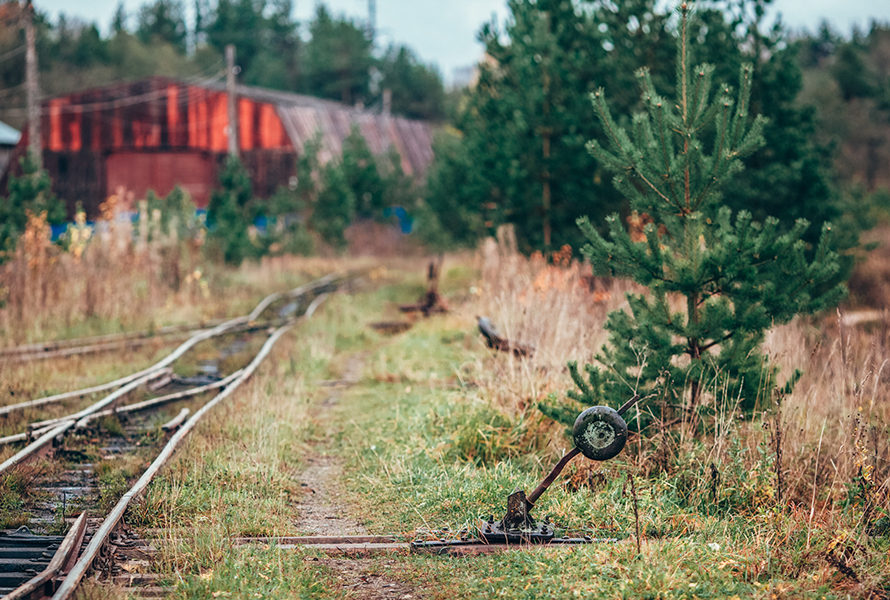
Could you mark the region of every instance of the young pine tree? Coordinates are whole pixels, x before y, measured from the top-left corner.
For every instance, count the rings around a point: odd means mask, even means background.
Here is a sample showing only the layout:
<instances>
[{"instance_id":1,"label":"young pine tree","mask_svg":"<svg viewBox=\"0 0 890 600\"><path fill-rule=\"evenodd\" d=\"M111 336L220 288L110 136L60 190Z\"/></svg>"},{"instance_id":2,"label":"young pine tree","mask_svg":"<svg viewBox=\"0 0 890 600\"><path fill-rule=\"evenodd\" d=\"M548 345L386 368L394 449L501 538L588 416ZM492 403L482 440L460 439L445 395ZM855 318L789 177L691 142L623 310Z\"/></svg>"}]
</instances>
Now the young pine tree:
<instances>
[{"instance_id":1,"label":"young pine tree","mask_svg":"<svg viewBox=\"0 0 890 600\"><path fill-rule=\"evenodd\" d=\"M323 241L339 251L347 248L347 241L345 237L345 231L355 217L356 200L355 195L340 165L330 161L322 170L323 185L319 190L317 203L312 213L310 224L313 230L320 236Z\"/></svg>"},{"instance_id":2,"label":"young pine tree","mask_svg":"<svg viewBox=\"0 0 890 600\"><path fill-rule=\"evenodd\" d=\"M252 224L254 216L252 212L252 185L249 175L239 159L229 157L219 176L220 187L212 192L207 214L207 221L211 242L219 247L227 264L238 265L252 254L254 249L248 233L248 227Z\"/></svg>"},{"instance_id":3,"label":"young pine tree","mask_svg":"<svg viewBox=\"0 0 890 600\"><path fill-rule=\"evenodd\" d=\"M728 207L721 205L721 190L742 168L742 160L763 145L763 117L748 117L752 66L742 65L737 92L721 83L712 97L712 65L690 66L689 27L692 5L684 2L680 7L675 98L657 96L647 69L637 71L645 112L634 114L629 131L618 126L610 113L602 88L590 95L607 139L589 141L588 149L598 162L614 174L613 185L628 199L632 209L649 215L654 222L645 227L645 241L634 241L616 213L608 218L608 239L600 235L585 216L577 221L589 243L582 249L597 275L628 278L648 288L648 293L627 294L630 311L613 311L606 324L610 339L597 358L607 372L591 375L591 386L581 386L582 396L605 396L610 404L621 403L636 391L641 397L659 390L669 392L690 411L699 404L704 387L717 382L748 411L754 408L762 391L774 389L776 369L769 365L760 348L766 330L799 314L814 313L838 301L846 289L836 282L839 257L828 249L829 224L824 225L818 245L811 254L801 238L809 223L800 219L784 234L773 217L757 224L746 210L733 215Z\"/></svg>"},{"instance_id":4,"label":"young pine tree","mask_svg":"<svg viewBox=\"0 0 890 600\"><path fill-rule=\"evenodd\" d=\"M30 152L20 159L22 175L18 177L10 175L8 186L9 196L5 199L0 198L0 263L4 262L14 250L19 237L24 231L28 219L27 214L28 210L37 216L46 211L46 221L52 224L64 223L66 215L64 202L56 197L51 190L51 181L46 171L39 169L37 162Z\"/></svg>"}]
</instances>

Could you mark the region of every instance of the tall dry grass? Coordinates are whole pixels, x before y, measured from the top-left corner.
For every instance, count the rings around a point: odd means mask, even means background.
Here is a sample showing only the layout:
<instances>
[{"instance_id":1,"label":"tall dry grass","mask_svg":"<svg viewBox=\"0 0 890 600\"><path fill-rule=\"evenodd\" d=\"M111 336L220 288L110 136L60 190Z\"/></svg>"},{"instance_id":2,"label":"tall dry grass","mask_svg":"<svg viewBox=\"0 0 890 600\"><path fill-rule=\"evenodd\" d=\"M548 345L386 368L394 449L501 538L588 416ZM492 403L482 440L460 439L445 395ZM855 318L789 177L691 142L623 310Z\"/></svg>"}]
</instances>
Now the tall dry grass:
<instances>
[{"instance_id":1,"label":"tall dry grass","mask_svg":"<svg viewBox=\"0 0 890 600\"><path fill-rule=\"evenodd\" d=\"M593 277L590 267L571 255L571 249L565 248L550 261L538 252L527 258L517 251L515 237L510 227L501 227L497 241L490 238L483 242L477 258L482 276L482 290L471 309L478 315L488 315L508 340L532 345L535 352L527 359L505 354L485 368L478 369L477 378L502 409L515 415L525 411L531 402L543 399L549 392L564 391L568 378L566 366L567 361L591 362L608 336L603 327L606 315L626 303L624 295L632 286L626 282L602 280Z\"/></svg>"},{"instance_id":2,"label":"tall dry grass","mask_svg":"<svg viewBox=\"0 0 890 600\"><path fill-rule=\"evenodd\" d=\"M335 258L270 257L232 269L207 260L203 251L205 231L203 225L184 213L166 214L139 201L139 219L134 225L119 209L128 202L122 189L103 204L101 217L92 226L86 223L82 212L57 244L53 242L45 215L30 215L27 226L8 262L0 266L0 346L137 329L148 329L174 323L194 322L248 312L261 296L343 267L343 261Z\"/></svg>"},{"instance_id":3,"label":"tall dry grass","mask_svg":"<svg viewBox=\"0 0 890 600\"><path fill-rule=\"evenodd\" d=\"M64 235L62 245L52 243L45 214L29 214L27 225L10 260L0 268L0 286L6 298L0 313L0 327L6 344L49 338L60 329L75 329L86 320L105 321L124 325L140 321L139 316L149 314L152 308L172 301L191 302L207 295L206 282L202 280L200 253L203 238L201 234L189 239L180 239L175 227L165 231L160 227L161 214L145 215L137 229L118 211L120 195L113 195L102 206L102 214L94 226L87 226L82 212Z\"/></svg>"},{"instance_id":4,"label":"tall dry grass","mask_svg":"<svg viewBox=\"0 0 890 600\"><path fill-rule=\"evenodd\" d=\"M640 407L651 412L655 423L633 438L624 453L645 472L687 468L693 460L706 476L711 464L716 479L721 465L733 463L739 472L757 471L756 476L766 481L758 494L804 504L845 502L861 491L875 507L890 508L890 317L869 327L851 327L835 314L803 318L768 331L763 349L780 369L779 382L799 368L804 374L791 395L782 399L774 390L763 390L763 404L756 414L746 415L737 410L737 402L718 387L708 390L696 418L684 418L664 429L657 404ZM471 309L491 317L507 338L534 346L534 355L523 359L502 352L474 368L477 383L498 409L517 419L539 419L533 405L555 391L561 398L573 385L565 367L568 360L590 363L608 338L603 326L608 312L626 307L624 293L635 288L628 282L592 279L589 267L571 258L567 248L548 261L540 253L527 258L518 253L510 230L500 230L498 240L488 239L477 256L482 275L482 292ZM558 429L535 425L535 435L544 436L554 453L560 453L567 442Z\"/></svg>"},{"instance_id":5,"label":"tall dry grass","mask_svg":"<svg viewBox=\"0 0 890 600\"><path fill-rule=\"evenodd\" d=\"M841 495L851 480L864 475L871 479L877 493L887 496L890 486L890 444L887 439L890 416L890 323L886 315L881 321L861 326L845 326L843 315L839 313L811 320L800 319L770 331L764 347L785 374L796 368L804 373L793 394L784 400L781 410L785 430L784 457L787 462L787 479L790 490L807 490L814 484Z\"/></svg>"}]
</instances>

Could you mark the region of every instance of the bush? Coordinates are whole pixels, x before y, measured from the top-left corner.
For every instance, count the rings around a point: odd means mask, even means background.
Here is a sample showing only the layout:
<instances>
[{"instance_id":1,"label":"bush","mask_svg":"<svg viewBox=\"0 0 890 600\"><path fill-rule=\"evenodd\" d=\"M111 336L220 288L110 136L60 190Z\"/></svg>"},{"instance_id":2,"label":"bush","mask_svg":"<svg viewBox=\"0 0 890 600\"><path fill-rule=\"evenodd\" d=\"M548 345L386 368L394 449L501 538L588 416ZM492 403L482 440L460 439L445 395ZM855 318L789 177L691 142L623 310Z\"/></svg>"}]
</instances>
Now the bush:
<instances>
[{"instance_id":1,"label":"bush","mask_svg":"<svg viewBox=\"0 0 890 600\"><path fill-rule=\"evenodd\" d=\"M221 187L213 191L207 214L207 222L210 232L211 245L219 249L225 262L232 265L238 265L246 258L256 255L247 230L253 220L252 185L248 174L242 163L237 158L229 157L219 178Z\"/></svg>"},{"instance_id":2,"label":"bush","mask_svg":"<svg viewBox=\"0 0 890 600\"><path fill-rule=\"evenodd\" d=\"M14 250L19 237L24 231L28 219L27 215L29 211L36 216L46 212L45 219L49 224L63 223L66 217L64 203L51 192L51 181L46 171L38 168L37 162L30 152L19 160L23 174L19 177L10 174L8 186L9 196L0 203L0 264L8 260Z\"/></svg>"}]
</instances>

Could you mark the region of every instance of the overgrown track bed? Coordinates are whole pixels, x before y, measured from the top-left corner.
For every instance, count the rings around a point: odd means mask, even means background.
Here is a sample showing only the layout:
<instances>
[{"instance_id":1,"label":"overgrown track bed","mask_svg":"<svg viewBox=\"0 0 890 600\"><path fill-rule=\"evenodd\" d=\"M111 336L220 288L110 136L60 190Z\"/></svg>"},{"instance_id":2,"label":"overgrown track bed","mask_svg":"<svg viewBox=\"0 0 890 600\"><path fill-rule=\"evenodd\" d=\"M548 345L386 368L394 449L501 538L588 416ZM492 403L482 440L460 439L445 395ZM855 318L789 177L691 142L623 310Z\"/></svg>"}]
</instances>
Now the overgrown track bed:
<instances>
[{"instance_id":1,"label":"overgrown track bed","mask_svg":"<svg viewBox=\"0 0 890 600\"><path fill-rule=\"evenodd\" d=\"M106 516L89 520L85 537L90 541L77 563L72 564L54 597L69 597L102 552L113 557L106 549L109 538L133 498L138 497L178 445L204 414L247 380L270 351L275 342L302 316L308 318L329 292L335 290L346 278L332 275L286 293L274 294L263 300L252 313L198 333L162 361L134 376L117 390L78 412L30 423L19 439L6 439L9 443L32 441L0 465L0 475L7 488L21 495L17 515L0 514L6 526L25 526L41 533L58 534L65 530L70 517L92 511ZM33 569L19 569L18 586L34 575ZM13 569L17 566L0 557L0 571ZM123 397L141 400L121 406ZM129 484L138 476L138 482L128 490ZM0 533L0 541L11 538ZM4 583L13 584L11 576Z\"/></svg>"}]
</instances>

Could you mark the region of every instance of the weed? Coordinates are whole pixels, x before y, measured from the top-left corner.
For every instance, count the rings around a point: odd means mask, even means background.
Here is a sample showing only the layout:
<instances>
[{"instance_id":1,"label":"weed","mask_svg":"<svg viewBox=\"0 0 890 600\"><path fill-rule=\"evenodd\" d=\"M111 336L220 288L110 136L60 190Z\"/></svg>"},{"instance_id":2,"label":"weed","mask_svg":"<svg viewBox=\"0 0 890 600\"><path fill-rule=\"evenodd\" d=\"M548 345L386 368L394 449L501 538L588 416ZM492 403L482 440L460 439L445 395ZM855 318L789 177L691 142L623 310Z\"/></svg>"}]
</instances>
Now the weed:
<instances>
[{"instance_id":1,"label":"weed","mask_svg":"<svg viewBox=\"0 0 890 600\"><path fill-rule=\"evenodd\" d=\"M121 437L125 435L121 422L117 415L113 414L98 418L98 424L99 428L114 436Z\"/></svg>"},{"instance_id":2,"label":"weed","mask_svg":"<svg viewBox=\"0 0 890 600\"><path fill-rule=\"evenodd\" d=\"M17 465L0 474L0 529L15 528L27 523L30 515L21 509L25 506L25 502L31 495L31 488L36 479L41 475L43 471L40 465L29 464Z\"/></svg>"}]
</instances>

